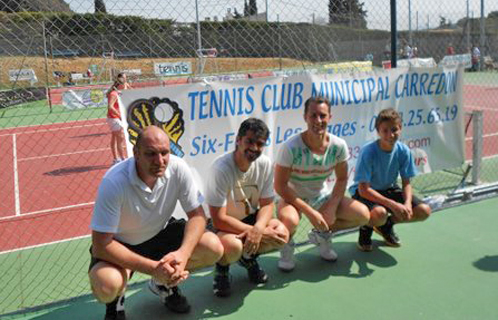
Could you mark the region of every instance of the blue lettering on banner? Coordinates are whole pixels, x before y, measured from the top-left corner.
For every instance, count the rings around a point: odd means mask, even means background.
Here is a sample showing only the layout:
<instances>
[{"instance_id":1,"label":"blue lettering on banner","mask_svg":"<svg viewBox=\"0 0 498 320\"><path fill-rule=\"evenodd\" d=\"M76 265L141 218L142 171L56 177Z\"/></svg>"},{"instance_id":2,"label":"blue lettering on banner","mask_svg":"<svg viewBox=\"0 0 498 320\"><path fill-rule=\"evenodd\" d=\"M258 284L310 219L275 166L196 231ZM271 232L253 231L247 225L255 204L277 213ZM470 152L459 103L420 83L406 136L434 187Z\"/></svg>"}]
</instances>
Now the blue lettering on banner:
<instances>
[{"instance_id":1,"label":"blue lettering on banner","mask_svg":"<svg viewBox=\"0 0 498 320\"><path fill-rule=\"evenodd\" d=\"M372 102L374 93L377 92L376 101L390 99L389 90L389 76L383 77L362 79L331 81L322 81L318 83L312 83L312 96L323 96L328 98L332 106L359 104Z\"/></svg>"},{"instance_id":2,"label":"blue lettering on banner","mask_svg":"<svg viewBox=\"0 0 498 320\"><path fill-rule=\"evenodd\" d=\"M450 72L434 73L431 75L427 73L420 73L414 72L400 75L396 80L395 93L395 97L398 99L402 98L419 96L448 94L456 92L457 87L458 71L448 71Z\"/></svg>"},{"instance_id":3,"label":"blue lettering on banner","mask_svg":"<svg viewBox=\"0 0 498 320\"><path fill-rule=\"evenodd\" d=\"M261 97L261 105L263 112L267 113L271 111L275 112L283 110L296 109L300 108L303 103L303 98L302 94L304 89L304 84L300 82L295 83L284 83L279 85L275 84L272 85L270 84L264 86ZM270 104L266 103L270 100Z\"/></svg>"},{"instance_id":4,"label":"blue lettering on banner","mask_svg":"<svg viewBox=\"0 0 498 320\"><path fill-rule=\"evenodd\" d=\"M254 91L254 86L247 87L241 87L226 89L199 91L194 91L187 94L190 106L190 120L198 120L218 118L233 116L249 115L254 111L255 105L255 101L253 97Z\"/></svg>"}]
</instances>

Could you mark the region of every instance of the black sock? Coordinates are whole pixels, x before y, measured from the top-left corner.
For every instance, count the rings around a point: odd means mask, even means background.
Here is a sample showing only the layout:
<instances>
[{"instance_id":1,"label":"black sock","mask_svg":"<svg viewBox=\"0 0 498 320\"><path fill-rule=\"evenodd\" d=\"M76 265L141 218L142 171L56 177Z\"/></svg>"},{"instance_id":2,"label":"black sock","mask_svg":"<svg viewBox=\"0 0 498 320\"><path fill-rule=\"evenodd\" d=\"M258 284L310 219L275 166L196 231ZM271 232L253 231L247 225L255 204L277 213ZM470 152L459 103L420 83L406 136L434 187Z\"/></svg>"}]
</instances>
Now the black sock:
<instances>
[{"instance_id":1,"label":"black sock","mask_svg":"<svg viewBox=\"0 0 498 320\"><path fill-rule=\"evenodd\" d=\"M215 267L217 272L220 273L228 273L229 271L229 265L224 266L219 264L220 263L216 263L216 266Z\"/></svg>"}]
</instances>

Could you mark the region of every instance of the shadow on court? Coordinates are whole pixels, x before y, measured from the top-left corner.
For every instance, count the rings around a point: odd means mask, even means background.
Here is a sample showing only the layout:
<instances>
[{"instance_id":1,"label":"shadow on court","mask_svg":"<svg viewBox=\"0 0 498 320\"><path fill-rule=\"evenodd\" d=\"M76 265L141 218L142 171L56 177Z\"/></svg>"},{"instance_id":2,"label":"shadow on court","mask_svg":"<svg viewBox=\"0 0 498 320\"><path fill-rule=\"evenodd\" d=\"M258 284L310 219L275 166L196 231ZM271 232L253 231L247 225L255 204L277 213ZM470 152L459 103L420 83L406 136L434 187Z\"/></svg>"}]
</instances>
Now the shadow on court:
<instances>
[{"instance_id":1,"label":"shadow on court","mask_svg":"<svg viewBox=\"0 0 498 320\"><path fill-rule=\"evenodd\" d=\"M107 169L111 166L109 165L98 165L94 166L79 166L62 168L47 172L44 173L44 175L51 176L67 176L67 175L83 173L98 170L102 170Z\"/></svg>"},{"instance_id":2,"label":"shadow on court","mask_svg":"<svg viewBox=\"0 0 498 320\"><path fill-rule=\"evenodd\" d=\"M494 255L496 256L486 256L474 262L473 265L478 269L483 271L494 272L498 272L498 255Z\"/></svg>"}]
</instances>

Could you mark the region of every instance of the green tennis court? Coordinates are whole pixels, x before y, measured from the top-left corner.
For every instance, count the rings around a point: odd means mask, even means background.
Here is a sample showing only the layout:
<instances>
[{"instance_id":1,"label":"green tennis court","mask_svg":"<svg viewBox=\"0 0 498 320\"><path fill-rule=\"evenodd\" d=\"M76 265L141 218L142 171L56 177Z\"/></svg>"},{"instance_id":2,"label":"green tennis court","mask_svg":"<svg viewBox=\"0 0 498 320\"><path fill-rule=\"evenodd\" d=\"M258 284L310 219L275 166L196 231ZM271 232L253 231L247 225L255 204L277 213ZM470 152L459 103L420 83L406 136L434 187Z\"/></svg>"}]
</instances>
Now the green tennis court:
<instances>
[{"instance_id":1,"label":"green tennis court","mask_svg":"<svg viewBox=\"0 0 498 320\"><path fill-rule=\"evenodd\" d=\"M284 274L276 269L278 254L274 253L263 256L260 260L271 278L267 286L255 288L248 282L244 270L238 266L232 267L233 293L230 298L217 298L213 296L211 269L195 273L182 287L193 308L189 315L177 315L169 312L147 288L146 282L141 281L133 285L127 293L126 311L129 319L346 319L497 319L496 296L498 292L498 217L496 213L498 197L437 212L425 223L396 226L404 245L400 248L385 247L377 237L374 251L370 253L359 252L355 246L357 232L336 237L334 246L339 254L339 260L335 263L322 262L312 246L305 245L298 248L296 271ZM79 298L38 308L24 313L5 315L5 319L103 319L104 307L87 294ZM68 278L64 285L70 286L72 280ZM87 253L82 248L82 256Z\"/></svg>"}]
</instances>

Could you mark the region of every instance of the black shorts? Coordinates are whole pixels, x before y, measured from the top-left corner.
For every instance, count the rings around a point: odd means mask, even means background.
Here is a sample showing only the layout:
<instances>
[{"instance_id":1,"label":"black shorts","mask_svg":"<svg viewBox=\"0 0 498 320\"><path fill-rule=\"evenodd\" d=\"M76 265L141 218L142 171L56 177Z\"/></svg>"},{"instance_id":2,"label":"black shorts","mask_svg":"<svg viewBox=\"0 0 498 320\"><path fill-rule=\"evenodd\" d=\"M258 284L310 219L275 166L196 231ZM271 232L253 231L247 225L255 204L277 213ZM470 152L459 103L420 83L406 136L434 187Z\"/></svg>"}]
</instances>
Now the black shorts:
<instances>
[{"instance_id":1,"label":"black shorts","mask_svg":"<svg viewBox=\"0 0 498 320\"><path fill-rule=\"evenodd\" d=\"M400 187L397 186L395 187L384 190L375 190L383 196L387 198L395 201L402 204L404 203L403 193ZM364 204L368 207L370 211L374 208L381 205L366 199L360 196L357 189L352 198L359 201ZM424 202L414 195L412 197L412 209ZM386 208L387 212L391 212L390 209Z\"/></svg>"},{"instance_id":2,"label":"black shorts","mask_svg":"<svg viewBox=\"0 0 498 320\"><path fill-rule=\"evenodd\" d=\"M183 239L186 222L186 219L179 219L171 218L165 228L152 238L142 243L136 245L132 245L125 243L119 242L135 253L153 260L159 260L168 253L177 250L181 246ZM98 262L103 260L96 258L92 255L89 267L90 271ZM90 247L90 254L92 254L92 249Z\"/></svg>"},{"instance_id":3,"label":"black shorts","mask_svg":"<svg viewBox=\"0 0 498 320\"><path fill-rule=\"evenodd\" d=\"M255 214L251 214L247 216L243 219L241 221L246 224L254 226L257 220L257 214L258 212L253 213ZM214 233L216 233L220 231L221 230L216 229L211 219L210 218L207 224L206 229Z\"/></svg>"}]
</instances>

